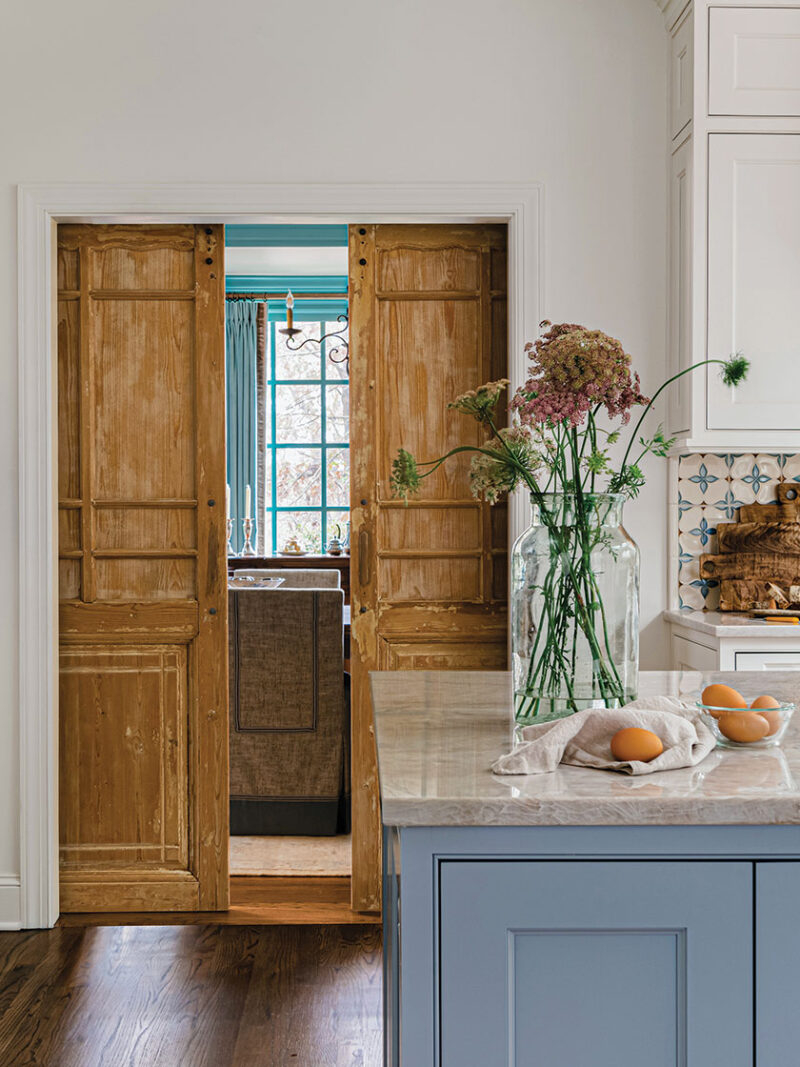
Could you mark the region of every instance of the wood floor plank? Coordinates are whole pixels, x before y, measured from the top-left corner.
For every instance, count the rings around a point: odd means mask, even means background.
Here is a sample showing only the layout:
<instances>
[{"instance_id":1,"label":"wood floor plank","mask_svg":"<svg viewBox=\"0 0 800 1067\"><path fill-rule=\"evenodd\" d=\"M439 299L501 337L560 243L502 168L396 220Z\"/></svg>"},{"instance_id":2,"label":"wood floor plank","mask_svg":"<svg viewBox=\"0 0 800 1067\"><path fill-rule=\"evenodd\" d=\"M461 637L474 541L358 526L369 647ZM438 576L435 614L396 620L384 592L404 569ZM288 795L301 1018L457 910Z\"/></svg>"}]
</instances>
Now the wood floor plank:
<instances>
[{"instance_id":1,"label":"wood floor plank","mask_svg":"<svg viewBox=\"0 0 800 1067\"><path fill-rule=\"evenodd\" d=\"M380 1067L382 1051L381 1024L381 930L374 925L222 926L218 924L164 927L92 927L0 935L0 1064L4 1067L41 1064L50 1067L326 1067Z\"/></svg>"},{"instance_id":2,"label":"wood floor plank","mask_svg":"<svg viewBox=\"0 0 800 1067\"><path fill-rule=\"evenodd\" d=\"M350 877L322 877L236 876L231 879L231 906L228 912L69 913L61 916L58 924L65 927L96 925L193 925L197 924L244 925L271 925L320 924L347 925L380 924L381 918L379 914L355 912L350 908Z\"/></svg>"}]
</instances>

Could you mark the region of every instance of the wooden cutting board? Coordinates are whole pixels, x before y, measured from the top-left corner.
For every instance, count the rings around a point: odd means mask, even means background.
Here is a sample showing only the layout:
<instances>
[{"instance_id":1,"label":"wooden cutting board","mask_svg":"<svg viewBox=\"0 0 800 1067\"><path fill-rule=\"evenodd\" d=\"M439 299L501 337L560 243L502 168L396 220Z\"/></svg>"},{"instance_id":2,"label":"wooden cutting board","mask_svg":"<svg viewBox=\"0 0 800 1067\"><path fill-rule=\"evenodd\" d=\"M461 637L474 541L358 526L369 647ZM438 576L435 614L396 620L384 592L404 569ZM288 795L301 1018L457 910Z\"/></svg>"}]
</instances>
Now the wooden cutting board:
<instances>
[{"instance_id":1,"label":"wooden cutting board","mask_svg":"<svg viewBox=\"0 0 800 1067\"><path fill-rule=\"evenodd\" d=\"M723 554L704 554L700 556L700 576L705 578L720 579L724 578L759 579L800 586L800 553L744 552L732 552Z\"/></svg>"},{"instance_id":2,"label":"wooden cutting board","mask_svg":"<svg viewBox=\"0 0 800 1067\"><path fill-rule=\"evenodd\" d=\"M776 586L775 582L734 579L723 579L720 583L720 602L719 607L721 611L749 611L755 608L762 608L772 610L779 607L789 607L788 601L784 603L776 598L775 594ZM779 589L785 591L784 596L788 595L788 587L782 583Z\"/></svg>"},{"instance_id":3,"label":"wooden cutting board","mask_svg":"<svg viewBox=\"0 0 800 1067\"><path fill-rule=\"evenodd\" d=\"M760 523L774 521L800 522L800 502L793 501L788 503L777 503L742 505L739 510L737 518L739 523Z\"/></svg>"},{"instance_id":4,"label":"wooden cutting board","mask_svg":"<svg viewBox=\"0 0 800 1067\"><path fill-rule=\"evenodd\" d=\"M721 554L740 552L767 553L800 553L800 522L779 522L756 523L748 522L718 524L717 529L718 545Z\"/></svg>"}]
</instances>

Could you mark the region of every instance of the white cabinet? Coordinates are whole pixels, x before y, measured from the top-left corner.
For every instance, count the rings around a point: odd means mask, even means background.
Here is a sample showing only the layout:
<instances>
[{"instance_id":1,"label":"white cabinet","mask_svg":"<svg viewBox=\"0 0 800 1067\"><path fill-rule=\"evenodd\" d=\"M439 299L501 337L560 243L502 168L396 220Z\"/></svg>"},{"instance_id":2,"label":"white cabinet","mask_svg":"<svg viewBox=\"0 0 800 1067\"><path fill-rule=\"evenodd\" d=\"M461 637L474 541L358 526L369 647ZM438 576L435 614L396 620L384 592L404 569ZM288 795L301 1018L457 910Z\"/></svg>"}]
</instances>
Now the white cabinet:
<instances>
[{"instance_id":1,"label":"white cabinet","mask_svg":"<svg viewBox=\"0 0 800 1067\"><path fill-rule=\"evenodd\" d=\"M736 651L735 656L735 670L767 670L771 671L800 670L800 650L796 651L778 650L774 651L754 651L746 652Z\"/></svg>"},{"instance_id":2,"label":"white cabinet","mask_svg":"<svg viewBox=\"0 0 800 1067\"><path fill-rule=\"evenodd\" d=\"M691 313L692 302L691 285L692 272L691 251L691 190L692 142L690 136L673 152L670 179L670 240L669 307L669 375L674 374L690 365L692 360ZM668 411L668 430L671 435L687 435L691 426L691 383L689 375L677 380L669 391L667 399Z\"/></svg>"},{"instance_id":3,"label":"white cabinet","mask_svg":"<svg viewBox=\"0 0 800 1067\"><path fill-rule=\"evenodd\" d=\"M671 610L664 614L670 628L670 669L686 671L773 671L800 670L800 626L771 626L741 617L741 623L729 615Z\"/></svg>"},{"instance_id":4,"label":"white cabinet","mask_svg":"<svg viewBox=\"0 0 800 1067\"><path fill-rule=\"evenodd\" d=\"M739 350L752 362L747 381L732 391L708 368L707 423L708 430L792 430L800 426L800 392L796 388L800 363L800 316L797 309L800 290L800 134L713 134L709 136L708 183L708 358L725 358Z\"/></svg>"},{"instance_id":5,"label":"white cabinet","mask_svg":"<svg viewBox=\"0 0 800 1067\"><path fill-rule=\"evenodd\" d=\"M795 387L800 365L800 316L796 312L800 281L800 6L737 1L721 6L706 0L696 0L677 15L678 1L666 5L670 37L670 93L666 135L671 148L669 210L668 366L671 374L710 358L725 360L740 350L752 363L748 379L733 392L721 382L719 365L694 371L671 387L667 399L667 429L676 439L676 452L800 452L800 398Z\"/></svg>"},{"instance_id":6,"label":"white cabinet","mask_svg":"<svg viewBox=\"0 0 800 1067\"><path fill-rule=\"evenodd\" d=\"M676 139L687 126L692 118L693 102L693 52L692 9L690 8L684 15L673 31L671 39L670 121L672 138Z\"/></svg>"},{"instance_id":7,"label":"white cabinet","mask_svg":"<svg viewBox=\"0 0 800 1067\"><path fill-rule=\"evenodd\" d=\"M754 7L711 7L709 11L709 114L723 116L800 116L800 8Z\"/></svg>"}]
</instances>

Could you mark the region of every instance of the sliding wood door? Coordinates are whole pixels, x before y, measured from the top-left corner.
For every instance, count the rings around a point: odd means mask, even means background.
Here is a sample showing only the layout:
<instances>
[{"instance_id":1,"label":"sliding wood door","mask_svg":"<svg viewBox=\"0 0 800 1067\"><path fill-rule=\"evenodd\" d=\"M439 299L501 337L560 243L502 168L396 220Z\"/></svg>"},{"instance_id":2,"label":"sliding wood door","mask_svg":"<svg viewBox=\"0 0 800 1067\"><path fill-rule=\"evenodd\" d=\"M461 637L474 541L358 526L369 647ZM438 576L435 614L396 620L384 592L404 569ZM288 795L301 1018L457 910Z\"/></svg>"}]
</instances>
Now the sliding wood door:
<instances>
[{"instance_id":1,"label":"sliding wood door","mask_svg":"<svg viewBox=\"0 0 800 1067\"><path fill-rule=\"evenodd\" d=\"M225 544L224 234L222 226L66 226L58 230L58 347L60 647L60 839L62 911L186 910L227 908L228 896L227 602Z\"/></svg>"},{"instance_id":2,"label":"sliding wood door","mask_svg":"<svg viewBox=\"0 0 800 1067\"><path fill-rule=\"evenodd\" d=\"M456 445L482 440L478 423L445 407L456 395L507 374L506 226L379 225L350 227L351 347L351 543L353 703L353 907L361 911L380 908L380 815L368 671L375 669L504 669L507 664L507 521L505 505L491 508L472 499L468 483L469 457L455 459L424 482L421 495L406 506L390 494L391 462L401 445L422 460L434 458Z\"/></svg>"}]
</instances>

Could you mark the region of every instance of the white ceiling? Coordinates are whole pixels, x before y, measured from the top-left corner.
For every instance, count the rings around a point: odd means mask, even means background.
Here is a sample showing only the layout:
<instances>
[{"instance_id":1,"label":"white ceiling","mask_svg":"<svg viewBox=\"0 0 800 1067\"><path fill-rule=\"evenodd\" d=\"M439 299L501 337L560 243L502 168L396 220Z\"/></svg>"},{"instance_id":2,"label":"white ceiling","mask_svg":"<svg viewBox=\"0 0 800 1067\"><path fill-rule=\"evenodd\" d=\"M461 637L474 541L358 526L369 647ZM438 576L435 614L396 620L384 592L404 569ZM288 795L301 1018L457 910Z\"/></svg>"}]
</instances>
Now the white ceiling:
<instances>
[{"instance_id":1,"label":"white ceiling","mask_svg":"<svg viewBox=\"0 0 800 1067\"><path fill-rule=\"evenodd\" d=\"M246 275L346 275L348 271L348 249L344 247L225 247L225 274Z\"/></svg>"}]
</instances>

